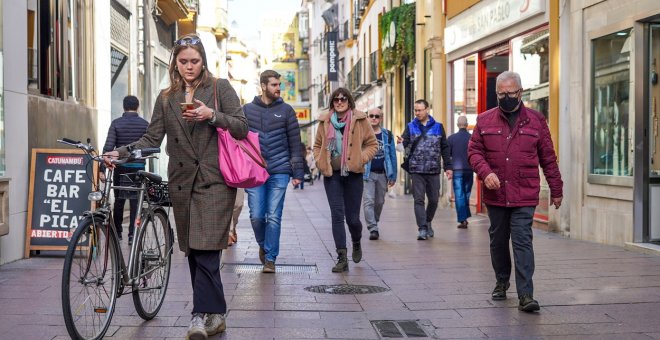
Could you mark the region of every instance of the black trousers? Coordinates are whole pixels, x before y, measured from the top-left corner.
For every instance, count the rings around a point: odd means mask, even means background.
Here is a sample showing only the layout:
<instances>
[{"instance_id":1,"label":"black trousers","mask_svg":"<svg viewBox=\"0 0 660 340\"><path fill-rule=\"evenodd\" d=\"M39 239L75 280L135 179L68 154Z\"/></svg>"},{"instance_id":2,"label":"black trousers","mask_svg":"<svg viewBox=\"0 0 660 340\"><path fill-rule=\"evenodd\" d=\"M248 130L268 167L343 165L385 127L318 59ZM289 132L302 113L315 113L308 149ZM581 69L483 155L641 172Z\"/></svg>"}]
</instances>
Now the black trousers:
<instances>
[{"instance_id":1,"label":"black trousers","mask_svg":"<svg viewBox=\"0 0 660 340\"><path fill-rule=\"evenodd\" d=\"M512 243L515 268L515 278L518 297L527 294L533 295L533 283L532 278L535 268L534 254L532 241L533 237L532 226L535 207L504 207L488 205L488 213L491 223L489 228L491 260L497 281L508 282L511 274L512 265L509 247L509 239Z\"/></svg>"},{"instance_id":2,"label":"black trousers","mask_svg":"<svg viewBox=\"0 0 660 340\"><path fill-rule=\"evenodd\" d=\"M202 313L225 314L227 310L227 307L220 275L220 262L221 250L202 250L190 249L188 256L189 267L193 289L193 306L192 313Z\"/></svg>"},{"instance_id":3,"label":"black trousers","mask_svg":"<svg viewBox=\"0 0 660 340\"><path fill-rule=\"evenodd\" d=\"M125 202L129 199L130 209L130 215L128 236L132 236L134 233L136 216L137 214L138 202L138 198L131 198L137 196L137 192L131 192L115 189L115 199L113 209L113 218L116 229L119 235L121 235L123 231L122 223L123 219ZM136 172L139 170L144 170L144 168L131 168L117 167L114 172L113 179L113 185L130 186L131 183L126 176Z\"/></svg>"},{"instance_id":4,"label":"black trousers","mask_svg":"<svg viewBox=\"0 0 660 340\"><path fill-rule=\"evenodd\" d=\"M349 172L347 176L341 176L339 171L333 171L332 177L324 177L324 185L331 212L332 230L335 243L337 249L346 248L346 232L344 222L348 225L349 232L353 243L360 242L363 228L360 218L360 210L364 183L362 178L363 174L359 173Z\"/></svg>"}]
</instances>

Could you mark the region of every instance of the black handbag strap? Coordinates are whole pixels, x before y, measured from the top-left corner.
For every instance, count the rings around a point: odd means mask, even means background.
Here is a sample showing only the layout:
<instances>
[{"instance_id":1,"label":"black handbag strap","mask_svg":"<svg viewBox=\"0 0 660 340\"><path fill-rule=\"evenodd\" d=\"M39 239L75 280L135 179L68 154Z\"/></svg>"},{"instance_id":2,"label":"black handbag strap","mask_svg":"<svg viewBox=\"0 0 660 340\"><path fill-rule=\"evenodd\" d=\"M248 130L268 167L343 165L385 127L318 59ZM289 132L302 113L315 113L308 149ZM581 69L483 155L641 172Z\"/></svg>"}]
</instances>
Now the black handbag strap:
<instances>
[{"instance_id":1,"label":"black handbag strap","mask_svg":"<svg viewBox=\"0 0 660 340\"><path fill-rule=\"evenodd\" d=\"M427 132L435 123L436 122L432 122L434 123L425 128L423 125L421 129L421 133L420 137L415 140L411 146L410 151L408 157L411 157L413 154L415 149L421 140L422 139L424 138Z\"/></svg>"}]
</instances>

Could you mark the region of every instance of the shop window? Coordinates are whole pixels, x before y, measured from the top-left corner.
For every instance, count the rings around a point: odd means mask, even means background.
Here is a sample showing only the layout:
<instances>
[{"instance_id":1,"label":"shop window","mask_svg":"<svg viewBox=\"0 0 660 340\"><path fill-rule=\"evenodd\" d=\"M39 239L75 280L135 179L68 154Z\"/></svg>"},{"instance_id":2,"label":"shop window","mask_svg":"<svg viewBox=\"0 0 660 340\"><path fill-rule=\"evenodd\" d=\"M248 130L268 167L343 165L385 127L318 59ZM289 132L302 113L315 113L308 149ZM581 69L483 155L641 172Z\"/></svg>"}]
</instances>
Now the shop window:
<instances>
[{"instance_id":1,"label":"shop window","mask_svg":"<svg viewBox=\"0 0 660 340\"><path fill-rule=\"evenodd\" d=\"M512 70L520 74L523 89L522 98L525 106L540 112L548 119L549 87L549 50L548 46L549 42L549 33L548 29L544 29L521 37L517 37L511 40L512 53Z\"/></svg>"},{"instance_id":2,"label":"shop window","mask_svg":"<svg viewBox=\"0 0 660 340\"><path fill-rule=\"evenodd\" d=\"M126 53L121 51L115 47L111 46L111 113L111 119L113 120L122 116L123 112L123 98L129 94L129 68L127 63L128 57Z\"/></svg>"},{"instance_id":3,"label":"shop window","mask_svg":"<svg viewBox=\"0 0 660 340\"><path fill-rule=\"evenodd\" d=\"M83 84L87 83L86 77L92 74L91 65L86 63L91 57L90 49L89 38L88 34L92 34L89 6L88 1L64 0L41 0L34 2L28 2L28 11L27 15L28 27L28 88L37 93L62 99L72 98L76 100L84 100L86 96L90 96L91 91L83 90Z\"/></svg>"},{"instance_id":4,"label":"shop window","mask_svg":"<svg viewBox=\"0 0 660 340\"><path fill-rule=\"evenodd\" d=\"M621 31L592 40L592 101L591 124L591 155L590 174L610 176L633 176L632 134L633 122L629 110L631 43L631 29Z\"/></svg>"},{"instance_id":5,"label":"shop window","mask_svg":"<svg viewBox=\"0 0 660 340\"><path fill-rule=\"evenodd\" d=\"M459 115L464 115L468 118L469 130L473 128L476 123L477 111L477 83L476 54L462 59L455 60L452 64L452 102L453 118L455 123ZM457 131L455 124L452 124L451 131Z\"/></svg>"}]
</instances>

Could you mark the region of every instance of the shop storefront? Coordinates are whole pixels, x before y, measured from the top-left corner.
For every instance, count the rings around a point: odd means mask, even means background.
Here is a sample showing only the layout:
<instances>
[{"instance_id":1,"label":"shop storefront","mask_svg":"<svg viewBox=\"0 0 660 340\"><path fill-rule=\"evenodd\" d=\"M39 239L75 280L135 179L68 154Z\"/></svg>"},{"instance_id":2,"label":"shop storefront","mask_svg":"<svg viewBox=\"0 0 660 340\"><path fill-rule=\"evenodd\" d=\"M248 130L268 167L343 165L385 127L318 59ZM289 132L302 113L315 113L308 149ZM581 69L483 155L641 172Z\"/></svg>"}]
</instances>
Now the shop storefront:
<instances>
[{"instance_id":1,"label":"shop storefront","mask_svg":"<svg viewBox=\"0 0 660 340\"><path fill-rule=\"evenodd\" d=\"M476 122L478 114L497 106L495 91L496 76L505 71L515 71L521 75L524 105L541 112L548 118L549 78L549 34L547 14L547 2L543 0L509 0L505 1L485 0L459 13L448 13L448 19L445 31L445 50L448 56L448 72L451 76L449 86L451 95L449 111L452 113L451 132L456 132L456 119L461 115L467 116L470 131ZM549 191L541 172L542 182L539 205L536 210L535 220L544 224L548 222ZM474 186L472 197L478 213L485 209L480 200L481 184Z\"/></svg>"},{"instance_id":2,"label":"shop storefront","mask_svg":"<svg viewBox=\"0 0 660 340\"><path fill-rule=\"evenodd\" d=\"M562 61L562 72L567 75L571 95L577 95L567 102L568 121L562 127L568 129L577 149L571 152L570 176L566 176L565 186L570 190L570 213L571 237L622 246L657 248L660 241L660 168L660 85L657 80L660 69L660 2L651 0L641 0L630 6L623 2L608 0L596 4L586 1L580 1L571 5L566 20L566 33L578 37L567 42L566 62Z\"/></svg>"}]
</instances>

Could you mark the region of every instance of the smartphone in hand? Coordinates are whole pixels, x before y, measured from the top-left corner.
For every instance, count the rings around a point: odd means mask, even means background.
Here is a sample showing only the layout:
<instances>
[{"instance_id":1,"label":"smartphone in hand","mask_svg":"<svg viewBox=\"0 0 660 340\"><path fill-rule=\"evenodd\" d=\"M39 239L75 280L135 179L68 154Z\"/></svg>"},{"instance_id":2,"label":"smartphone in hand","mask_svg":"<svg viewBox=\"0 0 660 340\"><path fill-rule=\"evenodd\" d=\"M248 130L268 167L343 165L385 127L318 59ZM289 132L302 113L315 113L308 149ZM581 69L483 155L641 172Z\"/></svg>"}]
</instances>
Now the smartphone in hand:
<instances>
[{"instance_id":1,"label":"smartphone in hand","mask_svg":"<svg viewBox=\"0 0 660 340\"><path fill-rule=\"evenodd\" d=\"M196 109L194 103L180 103L181 111L192 110Z\"/></svg>"}]
</instances>

